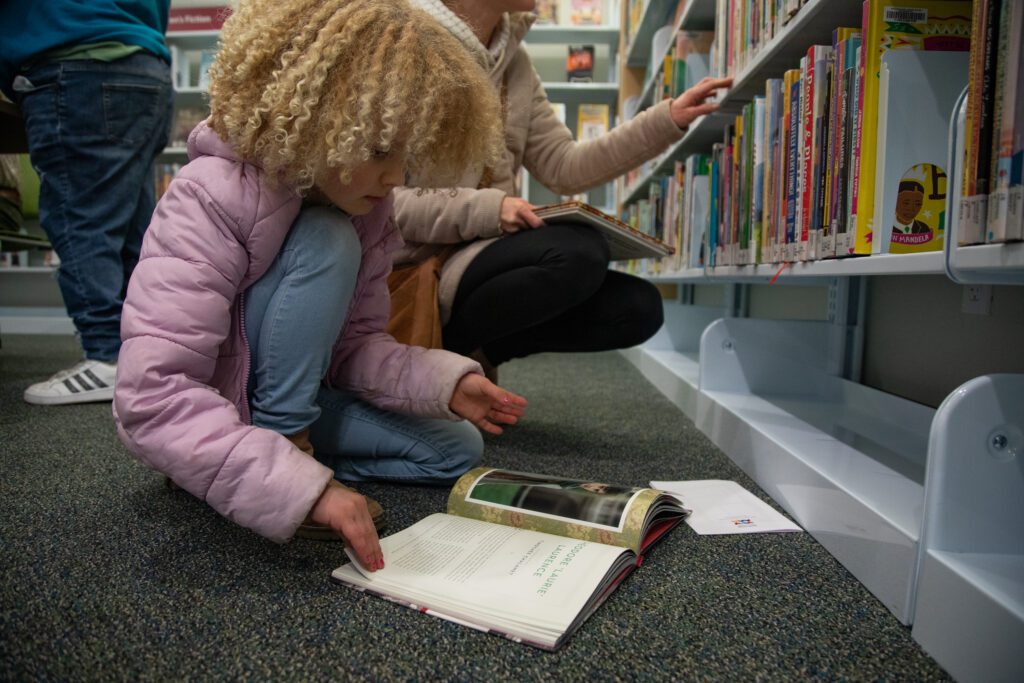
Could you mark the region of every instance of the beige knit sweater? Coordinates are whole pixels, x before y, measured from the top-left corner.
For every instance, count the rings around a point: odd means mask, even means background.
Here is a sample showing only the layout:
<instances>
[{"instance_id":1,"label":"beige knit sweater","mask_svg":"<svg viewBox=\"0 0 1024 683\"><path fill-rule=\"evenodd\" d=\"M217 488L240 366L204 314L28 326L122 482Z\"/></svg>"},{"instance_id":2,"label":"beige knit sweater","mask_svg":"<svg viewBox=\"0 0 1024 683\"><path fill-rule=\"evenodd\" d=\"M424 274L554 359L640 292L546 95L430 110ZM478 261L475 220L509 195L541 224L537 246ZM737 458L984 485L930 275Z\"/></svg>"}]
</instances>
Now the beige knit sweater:
<instances>
[{"instance_id":1,"label":"beige knit sweater","mask_svg":"<svg viewBox=\"0 0 1024 683\"><path fill-rule=\"evenodd\" d=\"M532 176L555 193L566 195L579 193L603 184L655 156L684 135L670 117L668 100L648 109L598 139L583 143L576 142L568 128L556 116L526 51L520 44L535 19L531 13L509 14L507 43L495 59L471 32L453 31L490 72L492 82L500 89L503 78L507 84L506 151L503 162L494 169L490 188L477 190L484 169L468 169L457 188L426 190L415 188L422 178L411 178L410 186L395 190L395 220L407 245L396 254L395 265L420 261L448 245L460 245L457 251L445 261L439 291L442 321L447 323L459 281L469 263L483 248L500 238L500 206L506 195L520 196L519 171L524 165ZM418 5L437 4L437 0L419 0ZM448 14L441 23L451 23L453 15Z\"/></svg>"}]
</instances>

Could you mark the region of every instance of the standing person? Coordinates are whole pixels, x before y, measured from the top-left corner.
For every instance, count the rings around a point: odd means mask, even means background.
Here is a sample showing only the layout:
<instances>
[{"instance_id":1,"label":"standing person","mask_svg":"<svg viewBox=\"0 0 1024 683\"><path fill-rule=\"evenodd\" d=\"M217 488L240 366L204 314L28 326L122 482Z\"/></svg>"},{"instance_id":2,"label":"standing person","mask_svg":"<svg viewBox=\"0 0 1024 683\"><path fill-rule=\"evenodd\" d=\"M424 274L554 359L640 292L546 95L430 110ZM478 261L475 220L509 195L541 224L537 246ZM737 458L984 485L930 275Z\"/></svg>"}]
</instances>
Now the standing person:
<instances>
[{"instance_id":1,"label":"standing person","mask_svg":"<svg viewBox=\"0 0 1024 683\"><path fill-rule=\"evenodd\" d=\"M247 0L227 20L210 74L210 117L189 135L189 159L158 204L125 300L121 357L113 410L121 438L136 456L231 520L280 543L295 535L344 538L369 570L384 566L376 530L383 513L380 506L336 481L450 482L476 464L484 446L477 428L498 435L522 415L525 400L488 382L477 363L446 351L404 346L383 332L390 311L386 279L400 238L391 221L391 191L409 171L433 168L439 178L495 158L500 109L482 71L447 32L402 0Z\"/></svg>"},{"instance_id":2,"label":"standing person","mask_svg":"<svg viewBox=\"0 0 1024 683\"><path fill-rule=\"evenodd\" d=\"M488 71L494 88L505 95L505 156L485 174L478 169L467 169L456 189L429 193L416 186L432 179L419 174L396 193L396 219L407 245L397 256L396 265L418 262L456 245L443 267L439 291L444 348L474 357L488 370L510 359L544 351L595 351L631 347L652 336L662 324L662 303L656 287L644 280L608 269L609 257L605 239L589 227L566 223L546 225L519 195L518 178L523 165L541 183L558 194L573 195L607 182L657 155L683 135L691 121L718 108L705 100L718 89L732 84L730 79L706 79L673 100L661 102L593 142L577 143L553 110L521 41L534 21L535 0L412 0L445 26Z\"/></svg>"},{"instance_id":3,"label":"standing person","mask_svg":"<svg viewBox=\"0 0 1024 683\"><path fill-rule=\"evenodd\" d=\"M166 144L172 105L169 51L164 43L170 0L47 0L43 2L0 2L0 89L20 107L25 123L31 162L40 176L39 221L61 261L57 279L67 311L74 324L85 356L81 362L25 389L25 402L49 405L111 400L120 345L121 309L126 288L154 207L153 161Z\"/></svg>"}]
</instances>

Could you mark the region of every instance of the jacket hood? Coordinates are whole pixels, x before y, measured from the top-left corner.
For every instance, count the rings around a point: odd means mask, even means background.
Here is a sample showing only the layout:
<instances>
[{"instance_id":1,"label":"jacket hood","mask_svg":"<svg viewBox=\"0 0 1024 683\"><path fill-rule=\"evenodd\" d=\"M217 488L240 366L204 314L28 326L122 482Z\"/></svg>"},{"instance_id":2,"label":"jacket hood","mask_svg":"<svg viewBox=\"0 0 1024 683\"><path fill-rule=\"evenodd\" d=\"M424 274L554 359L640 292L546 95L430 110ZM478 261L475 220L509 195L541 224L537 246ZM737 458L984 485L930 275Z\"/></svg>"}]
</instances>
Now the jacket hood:
<instances>
[{"instance_id":1,"label":"jacket hood","mask_svg":"<svg viewBox=\"0 0 1024 683\"><path fill-rule=\"evenodd\" d=\"M213 156L223 158L230 161L242 161L234 149L209 127L207 120L203 120L193 129L188 138L187 145L188 157L190 161L200 156Z\"/></svg>"}]
</instances>

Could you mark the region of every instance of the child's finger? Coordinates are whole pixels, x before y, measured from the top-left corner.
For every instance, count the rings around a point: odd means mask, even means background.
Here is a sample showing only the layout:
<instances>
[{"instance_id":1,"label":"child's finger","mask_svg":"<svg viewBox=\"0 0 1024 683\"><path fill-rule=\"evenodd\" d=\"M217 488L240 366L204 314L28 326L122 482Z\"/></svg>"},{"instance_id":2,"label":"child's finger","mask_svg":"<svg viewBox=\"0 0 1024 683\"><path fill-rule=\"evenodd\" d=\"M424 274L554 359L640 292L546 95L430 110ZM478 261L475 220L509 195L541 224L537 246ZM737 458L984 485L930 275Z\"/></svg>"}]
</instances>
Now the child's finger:
<instances>
[{"instance_id":1,"label":"child's finger","mask_svg":"<svg viewBox=\"0 0 1024 683\"><path fill-rule=\"evenodd\" d=\"M364 513L349 519L348 523L343 525L342 533L365 568L372 571L383 567L383 555L376 530L367 509Z\"/></svg>"},{"instance_id":2,"label":"child's finger","mask_svg":"<svg viewBox=\"0 0 1024 683\"><path fill-rule=\"evenodd\" d=\"M501 435L504 430L484 417L474 422L475 425L482 430L494 435Z\"/></svg>"},{"instance_id":3,"label":"child's finger","mask_svg":"<svg viewBox=\"0 0 1024 683\"><path fill-rule=\"evenodd\" d=\"M488 418L493 422L505 424L517 424L519 416L513 414L500 412L501 411L491 410L488 414Z\"/></svg>"},{"instance_id":4,"label":"child's finger","mask_svg":"<svg viewBox=\"0 0 1024 683\"><path fill-rule=\"evenodd\" d=\"M498 404L492 404L491 411L495 413L499 413L517 417L522 417L525 413L525 409L517 406Z\"/></svg>"},{"instance_id":5,"label":"child's finger","mask_svg":"<svg viewBox=\"0 0 1024 683\"><path fill-rule=\"evenodd\" d=\"M503 405L518 406L525 407L528 403L525 398L501 388L502 387L492 384L487 389L488 396L495 402Z\"/></svg>"}]
</instances>

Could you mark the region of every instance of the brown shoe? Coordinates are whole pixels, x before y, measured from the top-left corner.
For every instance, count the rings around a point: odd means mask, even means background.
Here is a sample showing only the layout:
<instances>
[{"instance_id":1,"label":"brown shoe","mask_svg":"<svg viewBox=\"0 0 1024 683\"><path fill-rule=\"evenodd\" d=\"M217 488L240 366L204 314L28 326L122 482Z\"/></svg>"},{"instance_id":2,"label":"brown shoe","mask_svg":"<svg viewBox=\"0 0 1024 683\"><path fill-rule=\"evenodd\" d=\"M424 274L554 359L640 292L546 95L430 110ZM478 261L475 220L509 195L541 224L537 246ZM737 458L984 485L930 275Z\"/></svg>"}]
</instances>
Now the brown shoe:
<instances>
[{"instance_id":1,"label":"brown shoe","mask_svg":"<svg viewBox=\"0 0 1024 683\"><path fill-rule=\"evenodd\" d=\"M296 530L295 537L312 540L327 541L343 541L345 537L328 525L317 523L308 516ZM364 495L374 525L378 532L386 525L386 513L380 504L376 500ZM333 478L328 485L353 490Z\"/></svg>"}]
</instances>

